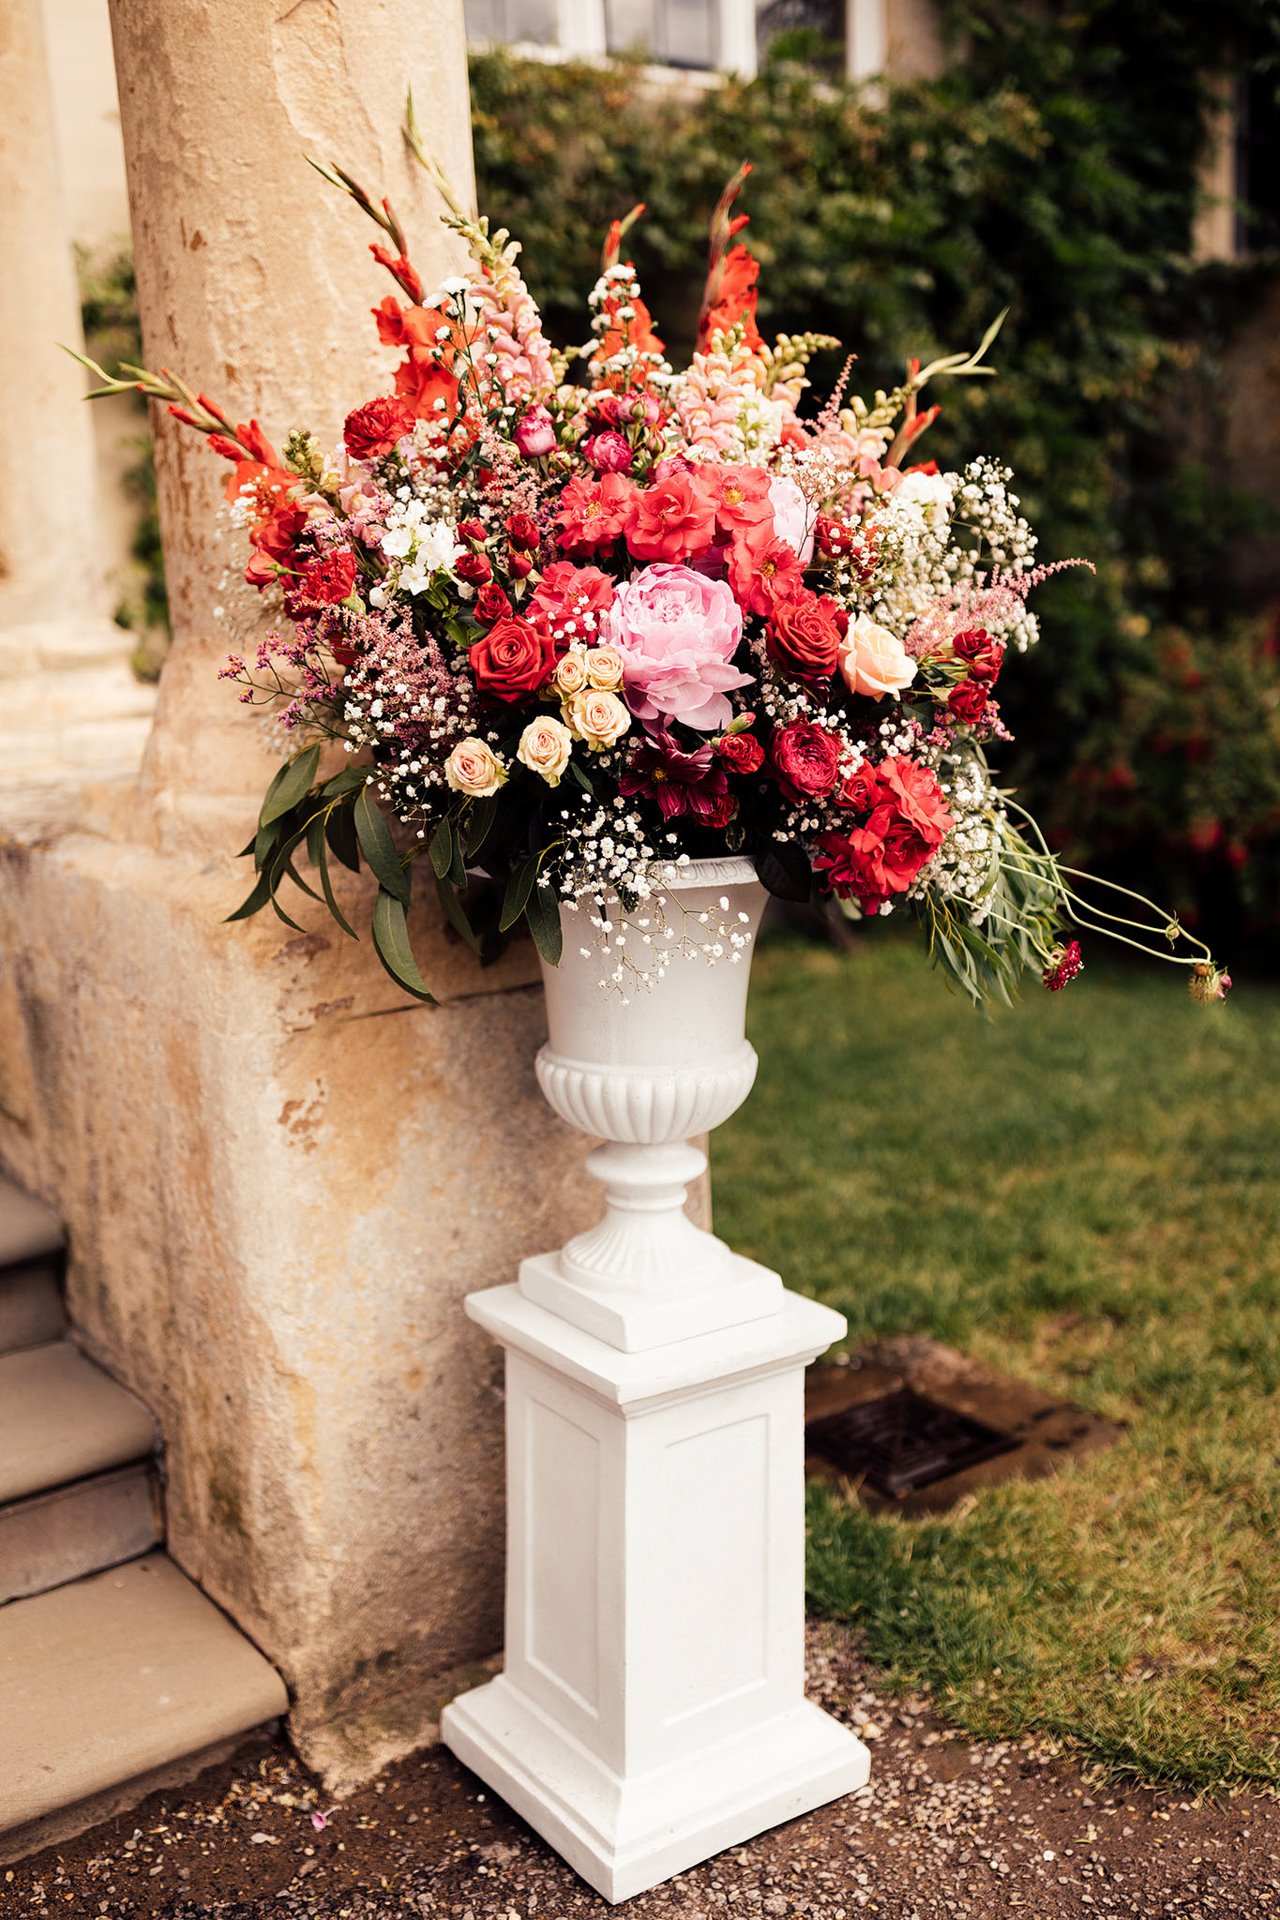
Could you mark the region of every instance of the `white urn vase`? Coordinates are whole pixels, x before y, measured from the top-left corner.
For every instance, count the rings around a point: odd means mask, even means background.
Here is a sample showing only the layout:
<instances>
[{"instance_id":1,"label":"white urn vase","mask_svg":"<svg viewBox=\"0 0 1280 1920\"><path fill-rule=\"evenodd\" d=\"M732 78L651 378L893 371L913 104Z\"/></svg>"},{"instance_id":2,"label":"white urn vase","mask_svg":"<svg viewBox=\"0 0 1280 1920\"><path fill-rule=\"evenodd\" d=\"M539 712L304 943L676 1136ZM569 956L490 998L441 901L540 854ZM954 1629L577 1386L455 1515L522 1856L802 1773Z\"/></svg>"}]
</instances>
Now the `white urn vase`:
<instances>
[{"instance_id":1,"label":"white urn vase","mask_svg":"<svg viewBox=\"0 0 1280 1920\"><path fill-rule=\"evenodd\" d=\"M803 1368L845 1331L842 1316L783 1287L779 1276L738 1255L687 1216L684 1200L707 1159L689 1140L728 1119L749 1093L758 1063L744 1033L749 965L765 895L748 861L721 859L668 869L659 896L610 928L607 955L582 915L565 914L565 957L545 974L549 1039L536 1059L540 1087L560 1118L602 1140L586 1163L604 1187L604 1218L560 1250L524 1260L517 1282L470 1296L467 1311L505 1348L508 1505L505 1671L453 1702L442 1717L443 1740L611 1902L625 1899L726 1847L865 1783L869 1756L854 1736L803 1697Z\"/></svg>"}]
</instances>

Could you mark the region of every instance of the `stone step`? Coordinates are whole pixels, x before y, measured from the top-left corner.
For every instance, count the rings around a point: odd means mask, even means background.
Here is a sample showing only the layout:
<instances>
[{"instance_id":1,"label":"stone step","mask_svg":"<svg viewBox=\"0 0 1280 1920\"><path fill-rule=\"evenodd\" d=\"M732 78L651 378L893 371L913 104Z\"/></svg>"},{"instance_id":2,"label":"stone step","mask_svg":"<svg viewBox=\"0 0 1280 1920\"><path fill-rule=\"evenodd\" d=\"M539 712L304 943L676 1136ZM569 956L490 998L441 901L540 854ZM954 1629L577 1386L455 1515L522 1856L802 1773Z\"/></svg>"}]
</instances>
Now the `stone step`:
<instances>
[{"instance_id":1,"label":"stone step","mask_svg":"<svg viewBox=\"0 0 1280 1920\"><path fill-rule=\"evenodd\" d=\"M0 1503L8 1504L150 1457L156 1446L155 1424L146 1408L66 1340L0 1355Z\"/></svg>"},{"instance_id":2,"label":"stone step","mask_svg":"<svg viewBox=\"0 0 1280 1920\"><path fill-rule=\"evenodd\" d=\"M164 1535L158 1472L153 1462L142 1461L17 1502L0 1506L0 1605L27 1598L138 1557L160 1543Z\"/></svg>"},{"instance_id":3,"label":"stone step","mask_svg":"<svg viewBox=\"0 0 1280 1920\"><path fill-rule=\"evenodd\" d=\"M0 1750L0 1861L12 1860L93 1824L162 1785L193 1776L201 1765L288 1710L285 1683L263 1657L162 1552L0 1609L0 1693L4 1721Z\"/></svg>"},{"instance_id":4,"label":"stone step","mask_svg":"<svg viewBox=\"0 0 1280 1920\"><path fill-rule=\"evenodd\" d=\"M59 1265L54 1258L0 1267L0 1354L49 1343L60 1338L64 1330L64 1322Z\"/></svg>"},{"instance_id":5,"label":"stone step","mask_svg":"<svg viewBox=\"0 0 1280 1920\"><path fill-rule=\"evenodd\" d=\"M43 1260L59 1253L65 1244L61 1222L47 1205L0 1175L0 1267Z\"/></svg>"}]
</instances>

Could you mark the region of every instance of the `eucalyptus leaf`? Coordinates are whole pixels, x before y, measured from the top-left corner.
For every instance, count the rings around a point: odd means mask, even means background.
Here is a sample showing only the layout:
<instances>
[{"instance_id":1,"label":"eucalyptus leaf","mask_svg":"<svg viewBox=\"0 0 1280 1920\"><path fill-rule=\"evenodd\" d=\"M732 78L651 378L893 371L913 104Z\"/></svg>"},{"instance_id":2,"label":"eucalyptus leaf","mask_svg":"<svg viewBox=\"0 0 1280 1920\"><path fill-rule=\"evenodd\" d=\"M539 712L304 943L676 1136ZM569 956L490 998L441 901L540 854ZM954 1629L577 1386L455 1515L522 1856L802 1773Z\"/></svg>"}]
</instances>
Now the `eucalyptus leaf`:
<instances>
[{"instance_id":1,"label":"eucalyptus leaf","mask_svg":"<svg viewBox=\"0 0 1280 1920\"><path fill-rule=\"evenodd\" d=\"M473 953L479 957L481 952L480 942L467 916L457 889L448 877L437 877L437 891L445 916Z\"/></svg>"},{"instance_id":2,"label":"eucalyptus leaf","mask_svg":"<svg viewBox=\"0 0 1280 1920\"><path fill-rule=\"evenodd\" d=\"M525 908L525 914L531 933L540 956L548 965L558 965L563 952L563 937L559 901L552 887L535 885L529 895Z\"/></svg>"},{"instance_id":3,"label":"eucalyptus leaf","mask_svg":"<svg viewBox=\"0 0 1280 1920\"><path fill-rule=\"evenodd\" d=\"M499 919L499 931L505 931L513 925L523 913L538 870L539 856L535 854L520 865L512 874L508 882Z\"/></svg>"},{"instance_id":4,"label":"eucalyptus leaf","mask_svg":"<svg viewBox=\"0 0 1280 1920\"><path fill-rule=\"evenodd\" d=\"M356 801L354 809L354 823L361 851L381 887L407 907L410 896L410 877L397 852L387 823L373 796L372 787L365 785Z\"/></svg>"},{"instance_id":5,"label":"eucalyptus leaf","mask_svg":"<svg viewBox=\"0 0 1280 1920\"><path fill-rule=\"evenodd\" d=\"M320 756L320 745L316 744L305 750L280 769L268 788L259 817L259 828L265 828L293 809L307 794L313 783Z\"/></svg>"},{"instance_id":6,"label":"eucalyptus leaf","mask_svg":"<svg viewBox=\"0 0 1280 1920\"><path fill-rule=\"evenodd\" d=\"M358 873L361 867L359 845L354 823L352 807L344 801L331 810L326 818L325 833L330 851L351 871Z\"/></svg>"},{"instance_id":7,"label":"eucalyptus leaf","mask_svg":"<svg viewBox=\"0 0 1280 1920\"><path fill-rule=\"evenodd\" d=\"M428 1004L436 1004L419 971L409 939L405 904L399 897L384 888L380 888L373 908L371 925L374 945L381 963L394 981L416 998Z\"/></svg>"},{"instance_id":8,"label":"eucalyptus leaf","mask_svg":"<svg viewBox=\"0 0 1280 1920\"><path fill-rule=\"evenodd\" d=\"M328 849L326 839L327 822L324 813L317 813L307 825L307 844L308 856L320 879L326 904L332 917L344 932L354 939L358 937L341 911L334 894L328 868Z\"/></svg>"},{"instance_id":9,"label":"eucalyptus leaf","mask_svg":"<svg viewBox=\"0 0 1280 1920\"><path fill-rule=\"evenodd\" d=\"M497 814L497 797L493 795L478 799L472 803L468 819L465 843L467 858L474 860L484 844L494 824Z\"/></svg>"},{"instance_id":10,"label":"eucalyptus leaf","mask_svg":"<svg viewBox=\"0 0 1280 1920\"><path fill-rule=\"evenodd\" d=\"M449 874L454 858L454 832L450 821L447 817L441 820L430 842L429 853L433 868L438 879L442 879Z\"/></svg>"},{"instance_id":11,"label":"eucalyptus leaf","mask_svg":"<svg viewBox=\"0 0 1280 1920\"><path fill-rule=\"evenodd\" d=\"M760 855L757 865L758 877L769 893L780 899L808 903L812 892L812 874L808 859L800 845L794 841L778 842L771 839Z\"/></svg>"}]
</instances>

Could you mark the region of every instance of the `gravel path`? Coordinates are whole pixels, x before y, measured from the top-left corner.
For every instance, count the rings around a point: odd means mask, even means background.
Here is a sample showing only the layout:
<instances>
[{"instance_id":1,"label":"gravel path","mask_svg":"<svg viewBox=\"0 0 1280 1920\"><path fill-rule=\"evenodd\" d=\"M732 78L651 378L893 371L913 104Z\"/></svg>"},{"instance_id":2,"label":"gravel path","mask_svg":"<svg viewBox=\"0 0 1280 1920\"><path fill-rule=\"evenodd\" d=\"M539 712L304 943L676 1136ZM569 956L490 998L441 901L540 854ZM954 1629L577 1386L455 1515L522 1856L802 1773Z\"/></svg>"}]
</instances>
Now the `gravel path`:
<instances>
[{"instance_id":1,"label":"gravel path","mask_svg":"<svg viewBox=\"0 0 1280 1920\"><path fill-rule=\"evenodd\" d=\"M0 1873L0 1919L254 1920L600 1920L617 1910L629 1920L721 1920L721 1916L847 1920L866 1914L901 1920L1208 1920L1280 1920L1280 1802L1255 1794L1199 1804L1176 1793L1105 1789L1047 1749L1030 1742L980 1745L941 1726L920 1701L886 1701L844 1630L820 1622L810 1631L810 1691L865 1736L874 1750L872 1784L861 1793L731 1851L615 1911L589 1891L543 1844L439 1747L422 1752L337 1809L324 1806L317 1785L280 1741L248 1748L234 1761L74 1841Z\"/></svg>"}]
</instances>

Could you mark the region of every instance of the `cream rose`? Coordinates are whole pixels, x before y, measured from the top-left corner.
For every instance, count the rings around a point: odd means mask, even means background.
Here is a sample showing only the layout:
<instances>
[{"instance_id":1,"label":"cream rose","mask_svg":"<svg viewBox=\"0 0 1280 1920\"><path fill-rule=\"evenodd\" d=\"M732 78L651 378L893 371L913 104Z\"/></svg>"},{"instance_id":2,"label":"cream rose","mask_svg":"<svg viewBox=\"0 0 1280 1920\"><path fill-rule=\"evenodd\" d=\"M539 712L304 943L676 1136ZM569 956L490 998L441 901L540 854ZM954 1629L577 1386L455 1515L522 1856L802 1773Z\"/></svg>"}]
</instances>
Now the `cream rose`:
<instances>
[{"instance_id":1,"label":"cream rose","mask_svg":"<svg viewBox=\"0 0 1280 1920\"><path fill-rule=\"evenodd\" d=\"M587 683L593 688L616 693L621 688L624 672L624 661L619 651L611 646L600 646L585 654L585 667Z\"/></svg>"},{"instance_id":2,"label":"cream rose","mask_svg":"<svg viewBox=\"0 0 1280 1920\"><path fill-rule=\"evenodd\" d=\"M471 798L487 797L496 793L507 778L506 768L501 760L484 741L474 738L468 738L455 747L448 756L444 769L446 780L450 788Z\"/></svg>"},{"instance_id":3,"label":"cream rose","mask_svg":"<svg viewBox=\"0 0 1280 1920\"><path fill-rule=\"evenodd\" d=\"M569 762L572 750L572 737L568 728L559 720L548 716L533 720L524 728L517 751L517 759L526 767L538 775L551 787L557 786Z\"/></svg>"},{"instance_id":4,"label":"cream rose","mask_svg":"<svg viewBox=\"0 0 1280 1920\"><path fill-rule=\"evenodd\" d=\"M839 669L851 692L878 699L890 694L896 698L915 679L916 665L897 636L862 612L850 625L839 649Z\"/></svg>"},{"instance_id":5,"label":"cream rose","mask_svg":"<svg viewBox=\"0 0 1280 1920\"><path fill-rule=\"evenodd\" d=\"M566 704L565 711L570 726L575 734L584 740L591 749L602 750L614 744L629 729L631 717L622 700L613 692L592 688L577 694Z\"/></svg>"},{"instance_id":6,"label":"cream rose","mask_svg":"<svg viewBox=\"0 0 1280 1920\"><path fill-rule=\"evenodd\" d=\"M582 691L588 684L588 670L587 657L581 649L571 649L557 662L552 679L552 687L566 700Z\"/></svg>"}]
</instances>

